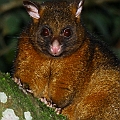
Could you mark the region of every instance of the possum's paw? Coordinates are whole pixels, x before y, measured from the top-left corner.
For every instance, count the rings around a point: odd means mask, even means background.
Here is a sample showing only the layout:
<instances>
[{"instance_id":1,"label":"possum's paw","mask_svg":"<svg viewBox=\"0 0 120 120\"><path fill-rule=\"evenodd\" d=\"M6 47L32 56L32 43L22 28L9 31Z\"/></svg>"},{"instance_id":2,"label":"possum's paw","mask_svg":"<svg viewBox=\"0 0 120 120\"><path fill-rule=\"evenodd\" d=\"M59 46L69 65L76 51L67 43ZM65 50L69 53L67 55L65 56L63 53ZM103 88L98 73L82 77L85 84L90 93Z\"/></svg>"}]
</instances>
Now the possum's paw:
<instances>
[{"instance_id":1,"label":"possum's paw","mask_svg":"<svg viewBox=\"0 0 120 120\"><path fill-rule=\"evenodd\" d=\"M20 88L26 95L29 91L29 93L33 93L33 91L29 89L28 85L24 84L22 84L21 80L17 78L13 78L14 82L19 86L19 90Z\"/></svg>"},{"instance_id":2,"label":"possum's paw","mask_svg":"<svg viewBox=\"0 0 120 120\"><path fill-rule=\"evenodd\" d=\"M55 109L56 114L60 114L62 109L61 108L57 108L55 103L54 105L52 102L53 101L47 101L47 99L45 98L40 98L40 101L47 105L47 107L49 107Z\"/></svg>"}]
</instances>

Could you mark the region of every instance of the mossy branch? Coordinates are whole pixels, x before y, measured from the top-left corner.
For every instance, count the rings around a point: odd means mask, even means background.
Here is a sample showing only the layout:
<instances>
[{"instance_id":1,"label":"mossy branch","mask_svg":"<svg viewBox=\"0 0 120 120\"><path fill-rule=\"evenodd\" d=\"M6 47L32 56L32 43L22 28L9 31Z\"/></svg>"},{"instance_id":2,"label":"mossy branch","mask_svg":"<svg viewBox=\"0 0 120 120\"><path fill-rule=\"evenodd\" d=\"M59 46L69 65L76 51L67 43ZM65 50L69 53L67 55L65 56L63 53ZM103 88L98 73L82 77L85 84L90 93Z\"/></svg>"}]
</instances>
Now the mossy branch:
<instances>
[{"instance_id":1,"label":"mossy branch","mask_svg":"<svg viewBox=\"0 0 120 120\"><path fill-rule=\"evenodd\" d=\"M27 94L23 93L23 91L19 89L18 85L11 79L9 74L6 74L0 73L0 119L3 120L8 120L6 118L8 117L8 119L9 120L12 120L12 117L16 117L16 119L14 120L66 120L66 118L61 115L57 115L54 111L53 109L46 107L46 105L41 102L36 98L33 97L32 94ZM14 116L13 114L14 111ZM9 115L9 118L8 116Z\"/></svg>"}]
</instances>

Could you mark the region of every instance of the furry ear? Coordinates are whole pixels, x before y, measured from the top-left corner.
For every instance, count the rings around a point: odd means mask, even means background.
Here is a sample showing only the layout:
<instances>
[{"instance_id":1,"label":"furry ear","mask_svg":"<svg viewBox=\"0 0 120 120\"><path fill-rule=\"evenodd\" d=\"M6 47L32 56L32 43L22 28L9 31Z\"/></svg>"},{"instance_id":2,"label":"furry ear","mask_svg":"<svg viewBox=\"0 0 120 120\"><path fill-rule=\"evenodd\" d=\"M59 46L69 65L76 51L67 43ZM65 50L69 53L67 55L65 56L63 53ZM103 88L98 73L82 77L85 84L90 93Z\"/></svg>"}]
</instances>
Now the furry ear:
<instances>
[{"instance_id":1,"label":"furry ear","mask_svg":"<svg viewBox=\"0 0 120 120\"><path fill-rule=\"evenodd\" d=\"M85 0L81 0L78 5L78 8L75 15L76 18L79 18L83 7L84 1Z\"/></svg>"},{"instance_id":2,"label":"furry ear","mask_svg":"<svg viewBox=\"0 0 120 120\"><path fill-rule=\"evenodd\" d=\"M39 11L38 3L37 5L35 2L27 1L23 1L23 5L27 10L28 14L33 18L38 19L40 18Z\"/></svg>"}]
</instances>

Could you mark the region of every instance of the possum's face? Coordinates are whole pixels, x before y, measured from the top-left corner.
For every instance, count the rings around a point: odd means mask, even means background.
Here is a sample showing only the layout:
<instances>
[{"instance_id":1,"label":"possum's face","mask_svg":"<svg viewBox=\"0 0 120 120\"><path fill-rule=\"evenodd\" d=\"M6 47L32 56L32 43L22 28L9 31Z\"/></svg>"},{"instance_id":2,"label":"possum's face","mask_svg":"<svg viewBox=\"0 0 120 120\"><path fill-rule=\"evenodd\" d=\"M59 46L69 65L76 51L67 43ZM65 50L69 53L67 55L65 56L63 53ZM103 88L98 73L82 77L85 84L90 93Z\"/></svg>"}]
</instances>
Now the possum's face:
<instances>
[{"instance_id":1,"label":"possum's face","mask_svg":"<svg viewBox=\"0 0 120 120\"><path fill-rule=\"evenodd\" d=\"M77 22L79 18L80 12L81 14L82 5L83 1L80 2L78 7L79 7L77 11L73 8L75 6L72 4L70 4L66 2L58 2L60 3L54 2L46 2L40 5L32 2L25 1L23 5L27 8L29 15L33 18L33 22L31 30L33 32L31 32L34 37L32 39L33 44L37 47L37 49L46 54L51 56L56 57L65 56L77 50L80 46L82 42L83 41L78 40L78 37L80 37L78 34L79 28L78 30L78 26L79 24Z\"/></svg>"}]
</instances>

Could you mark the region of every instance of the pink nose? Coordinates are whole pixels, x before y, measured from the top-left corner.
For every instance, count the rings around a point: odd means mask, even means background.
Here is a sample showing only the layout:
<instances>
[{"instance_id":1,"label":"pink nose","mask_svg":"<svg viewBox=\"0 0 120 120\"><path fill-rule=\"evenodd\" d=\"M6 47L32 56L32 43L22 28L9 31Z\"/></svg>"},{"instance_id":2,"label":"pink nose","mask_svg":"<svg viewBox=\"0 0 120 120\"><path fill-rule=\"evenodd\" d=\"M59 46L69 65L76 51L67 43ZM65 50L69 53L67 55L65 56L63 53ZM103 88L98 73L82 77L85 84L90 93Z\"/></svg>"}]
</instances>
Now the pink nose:
<instances>
[{"instance_id":1,"label":"pink nose","mask_svg":"<svg viewBox=\"0 0 120 120\"><path fill-rule=\"evenodd\" d=\"M59 40L54 40L51 46L50 45L50 50L53 56L54 55L59 55L61 51L61 46L58 41Z\"/></svg>"},{"instance_id":2,"label":"pink nose","mask_svg":"<svg viewBox=\"0 0 120 120\"><path fill-rule=\"evenodd\" d=\"M60 46L56 46L58 47L51 47L51 52L54 54L58 54L60 51Z\"/></svg>"}]
</instances>

